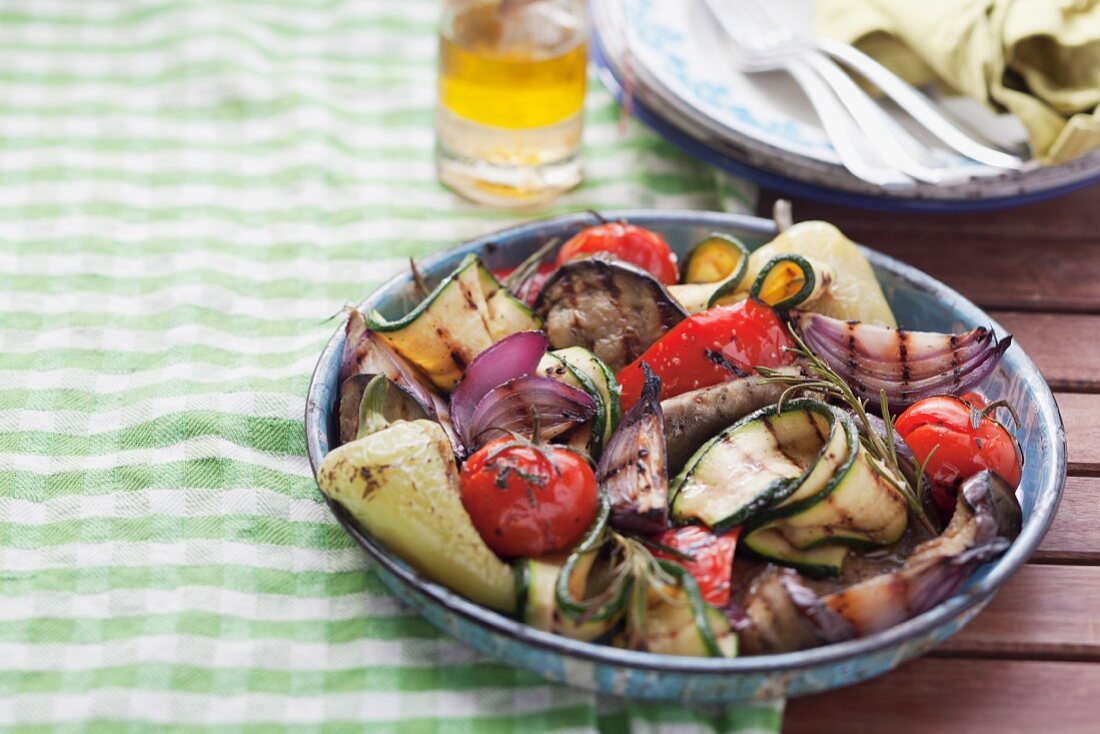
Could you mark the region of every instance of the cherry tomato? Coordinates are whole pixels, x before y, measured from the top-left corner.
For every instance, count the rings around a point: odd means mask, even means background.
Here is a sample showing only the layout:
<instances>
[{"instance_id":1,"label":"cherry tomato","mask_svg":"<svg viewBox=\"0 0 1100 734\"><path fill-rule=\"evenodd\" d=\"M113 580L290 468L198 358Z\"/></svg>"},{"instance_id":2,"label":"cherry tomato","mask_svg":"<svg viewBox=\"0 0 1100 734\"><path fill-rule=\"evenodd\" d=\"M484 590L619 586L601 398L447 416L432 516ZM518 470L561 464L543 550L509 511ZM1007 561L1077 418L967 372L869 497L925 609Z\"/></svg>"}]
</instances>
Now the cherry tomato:
<instances>
[{"instance_id":1,"label":"cherry tomato","mask_svg":"<svg viewBox=\"0 0 1100 734\"><path fill-rule=\"evenodd\" d=\"M472 455L463 465L460 475L461 499L476 528L488 546L501 557L533 557L569 548L577 542L595 519L598 505L597 486L594 472L583 457L566 449L502 437L488 443Z\"/></svg>"},{"instance_id":2,"label":"cherry tomato","mask_svg":"<svg viewBox=\"0 0 1100 734\"><path fill-rule=\"evenodd\" d=\"M682 556L657 549L652 550L654 556L675 561L686 568L697 582L704 601L722 607L728 603L731 591L731 578L733 559L741 527L736 527L722 535L715 535L702 526L691 525L667 530L653 539L657 543L692 557L692 560L686 560Z\"/></svg>"},{"instance_id":3,"label":"cherry tomato","mask_svg":"<svg viewBox=\"0 0 1100 734\"><path fill-rule=\"evenodd\" d=\"M919 401L910 406L896 419L895 429L912 451L917 461L923 463L927 460L926 473L932 481L932 497L941 513L949 515L954 509L959 483L985 469L993 471L1012 486L1019 485L1022 471L1022 456L1017 441L1003 425L990 417L980 415L987 402L979 395L970 392L962 397L938 396ZM976 429L972 421L975 410L979 416Z\"/></svg>"},{"instance_id":4,"label":"cherry tomato","mask_svg":"<svg viewBox=\"0 0 1100 734\"><path fill-rule=\"evenodd\" d=\"M644 269L666 285L679 282L676 258L661 235L645 228L619 222L609 222L583 229L562 246L557 257L557 264L560 265L570 260L599 253L607 253Z\"/></svg>"},{"instance_id":5,"label":"cherry tomato","mask_svg":"<svg viewBox=\"0 0 1100 734\"><path fill-rule=\"evenodd\" d=\"M717 306L693 315L676 325L617 376L622 388L622 406L624 411L630 408L640 396L644 378L641 363L645 361L661 380L661 400L693 390L730 380L751 372L755 366L776 367L792 363L794 357L783 348L794 346L784 325L775 311L761 302L749 299L729 306Z\"/></svg>"}]
</instances>

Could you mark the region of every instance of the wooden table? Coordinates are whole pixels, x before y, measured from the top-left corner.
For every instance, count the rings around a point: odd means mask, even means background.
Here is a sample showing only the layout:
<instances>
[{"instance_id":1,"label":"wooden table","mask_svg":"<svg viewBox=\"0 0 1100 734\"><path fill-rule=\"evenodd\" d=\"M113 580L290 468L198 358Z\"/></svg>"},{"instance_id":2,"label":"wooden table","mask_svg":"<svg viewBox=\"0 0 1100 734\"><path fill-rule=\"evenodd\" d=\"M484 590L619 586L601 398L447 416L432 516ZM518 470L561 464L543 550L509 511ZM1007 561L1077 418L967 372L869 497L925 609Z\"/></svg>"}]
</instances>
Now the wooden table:
<instances>
[{"instance_id":1,"label":"wooden table","mask_svg":"<svg viewBox=\"0 0 1100 734\"><path fill-rule=\"evenodd\" d=\"M972 623L937 650L882 677L854 687L790 701L785 718L784 732L905 733L1026 732L1030 734L1100 732L1100 186L1053 201L1006 211L957 215L905 215L874 213L796 200L795 219L829 219L854 239L912 264L950 285L987 310L1016 337L1045 374L1060 406L1068 440L1068 479L1056 520L1037 552ZM765 195L761 210L769 212L774 196Z\"/></svg>"}]
</instances>

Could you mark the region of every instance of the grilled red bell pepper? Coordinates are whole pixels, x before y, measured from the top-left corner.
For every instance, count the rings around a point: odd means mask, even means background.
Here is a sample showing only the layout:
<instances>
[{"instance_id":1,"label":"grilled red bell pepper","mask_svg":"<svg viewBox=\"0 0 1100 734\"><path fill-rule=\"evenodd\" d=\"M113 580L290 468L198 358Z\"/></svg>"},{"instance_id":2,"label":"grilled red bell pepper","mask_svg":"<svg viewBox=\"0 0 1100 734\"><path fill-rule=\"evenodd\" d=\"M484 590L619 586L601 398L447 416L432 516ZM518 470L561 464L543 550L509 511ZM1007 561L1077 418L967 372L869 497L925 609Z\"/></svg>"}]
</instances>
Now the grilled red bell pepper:
<instances>
[{"instance_id":1,"label":"grilled red bell pepper","mask_svg":"<svg viewBox=\"0 0 1100 734\"><path fill-rule=\"evenodd\" d=\"M695 524L667 530L653 539L657 545L672 549L676 554L655 547L652 552L654 556L674 561L685 567L697 582L704 601L722 607L728 603L731 591L731 577L734 554L741 527L736 527L721 535L715 535L704 527Z\"/></svg>"},{"instance_id":2,"label":"grilled red bell pepper","mask_svg":"<svg viewBox=\"0 0 1100 734\"><path fill-rule=\"evenodd\" d=\"M693 315L676 325L617 376L622 388L622 409L627 411L640 397L644 376L640 365L644 360L661 380L661 400L746 375L756 366L775 367L790 364L795 358L783 348L794 346L784 323L773 309L758 301L748 299L730 306L717 306Z\"/></svg>"}]
</instances>

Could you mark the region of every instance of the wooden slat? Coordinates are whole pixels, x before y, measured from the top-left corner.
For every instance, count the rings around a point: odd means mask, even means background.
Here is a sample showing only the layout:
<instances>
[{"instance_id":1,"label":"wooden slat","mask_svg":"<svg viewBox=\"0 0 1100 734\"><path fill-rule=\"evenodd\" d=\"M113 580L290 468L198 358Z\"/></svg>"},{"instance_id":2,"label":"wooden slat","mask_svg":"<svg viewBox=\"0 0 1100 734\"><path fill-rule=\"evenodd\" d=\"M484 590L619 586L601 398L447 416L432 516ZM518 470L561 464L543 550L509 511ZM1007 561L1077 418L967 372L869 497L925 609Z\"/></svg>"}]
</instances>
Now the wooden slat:
<instances>
[{"instance_id":1,"label":"wooden slat","mask_svg":"<svg viewBox=\"0 0 1100 734\"><path fill-rule=\"evenodd\" d=\"M1070 473L1100 476L1100 407L1100 394L1058 393L1055 396L1061 412L1067 435L1069 468Z\"/></svg>"},{"instance_id":2,"label":"wooden slat","mask_svg":"<svg viewBox=\"0 0 1100 734\"><path fill-rule=\"evenodd\" d=\"M1026 565L999 589L993 601L966 627L936 650L935 655L1057 659L1100 661L1100 627L1097 616L1100 605L1100 567L1087 566Z\"/></svg>"},{"instance_id":3,"label":"wooden slat","mask_svg":"<svg viewBox=\"0 0 1100 734\"><path fill-rule=\"evenodd\" d=\"M1053 389L1072 391L1100 391L1100 339L1095 338L1100 332L1100 315L1023 313L1019 312L992 311L991 316L1000 322L1036 363ZM1096 260L1100 261L1100 245L1097 246ZM1100 293L1100 283L1095 289Z\"/></svg>"},{"instance_id":4,"label":"wooden slat","mask_svg":"<svg viewBox=\"0 0 1100 734\"><path fill-rule=\"evenodd\" d=\"M1100 729L1100 665L1071 662L1006 661L924 658L882 677L854 687L789 701L784 719L784 734L838 733L851 734L940 734L1035 734L1053 732L1060 734L1093 734Z\"/></svg>"},{"instance_id":5,"label":"wooden slat","mask_svg":"<svg viewBox=\"0 0 1100 734\"><path fill-rule=\"evenodd\" d=\"M854 239L911 264L933 275L987 308L1100 312L1100 255L1100 186L1061 199L1006 211L969 215L899 214L858 210L801 200L794 201L795 219L824 219L834 223ZM764 193L759 211L769 211L775 195Z\"/></svg>"},{"instance_id":6,"label":"wooden slat","mask_svg":"<svg viewBox=\"0 0 1100 734\"><path fill-rule=\"evenodd\" d=\"M1100 478L1070 477L1067 482L1060 506L1050 529L1032 558L1032 562L1053 563L1081 563L1100 564Z\"/></svg>"}]
</instances>

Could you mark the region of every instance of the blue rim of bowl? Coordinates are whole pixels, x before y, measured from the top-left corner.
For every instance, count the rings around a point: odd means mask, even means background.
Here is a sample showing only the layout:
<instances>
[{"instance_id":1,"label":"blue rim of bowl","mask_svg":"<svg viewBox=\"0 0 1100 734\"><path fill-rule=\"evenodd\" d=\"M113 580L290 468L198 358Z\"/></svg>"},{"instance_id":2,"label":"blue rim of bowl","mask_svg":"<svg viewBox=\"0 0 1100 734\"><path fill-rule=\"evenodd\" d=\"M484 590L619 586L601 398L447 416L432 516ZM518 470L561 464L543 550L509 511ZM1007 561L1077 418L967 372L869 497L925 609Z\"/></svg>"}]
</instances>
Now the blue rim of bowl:
<instances>
[{"instance_id":1,"label":"blue rim of bowl","mask_svg":"<svg viewBox=\"0 0 1100 734\"><path fill-rule=\"evenodd\" d=\"M1047 532L1061 498L1066 475L1066 447L1061 415L1048 386L1038 397L1037 411L1056 427L1050 449L1057 476L1041 478L1040 496L1053 489L1054 501L1044 504L1037 503L1021 534L985 575L951 598L919 616L867 637L791 653L731 658L696 658L645 653L583 642L539 630L481 606L444 587L424 579L401 560L394 558L358 526L341 506L326 498L337 519L370 556L411 590L453 614L489 630L555 653L600 664L657 672L712 675L779 672L833 664L889 648L928 633L989 599L1003 582L1023 565ZM548 237L564 228L591 224L591 214L582 212L540 219L492 232L418 262L426 273L457 256L478 252L507 236ZM775 234L774 224L767 220L735 214L668 209L602 211L608 220L622 219L656 228L670 220L689 220L704 226L733 227L766 236ZM954 307L973 323L986 323L1004 333L1004 329L964 296L919 270L862 246L874 267L891 273ZM307 394L305 424L308 456L314 476L322 459L319 437L311 427L319 423L321 408L318 398L320 373L335 359L344 332L341 324L327 344L313 372ZM363 301L362 308L387 300L411 277L397 274ZM1037 367L1018 346L1013 346L1024 365L1039 374Z\"/></svg>"},{"instance_id":2,"label":"blue rim of bowl","mask_svg":"<svg viewBox=\"0 0 1100 734\"><path fill-rule=\"evenodd\" d=\"M884 211L931 213L985 211L1012 207L1052 199L1095 184L1100 183L1100 173L1063 185L1021 194L977 199L933 199L887 196L879 197L823 187L760 168L717 151L687 133L635 98L631 103L631 114L664 139L695 159L748 179L759 185L790 195L839 205ZM595 63L600 81L618 102L622 104L623 92L620 82L607 61L597 33L591 33L590 58Z\"/></svg>"}]
</instances>

